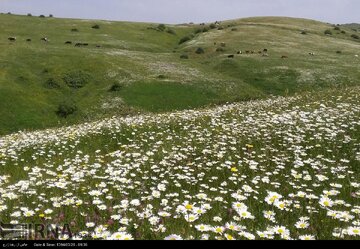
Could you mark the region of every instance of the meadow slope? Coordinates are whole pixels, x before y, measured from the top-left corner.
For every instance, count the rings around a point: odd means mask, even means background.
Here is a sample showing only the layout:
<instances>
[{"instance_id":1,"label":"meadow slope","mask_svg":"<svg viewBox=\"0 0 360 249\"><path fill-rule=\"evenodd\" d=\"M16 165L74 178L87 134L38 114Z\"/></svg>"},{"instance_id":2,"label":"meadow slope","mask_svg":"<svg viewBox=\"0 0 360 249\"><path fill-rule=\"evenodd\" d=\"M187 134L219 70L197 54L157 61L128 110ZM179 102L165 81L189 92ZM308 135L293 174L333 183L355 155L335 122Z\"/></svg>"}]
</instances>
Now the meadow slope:
<instances>
[{"instance_id":1,"label":"meadow slope","mask_svg":"<svg viewBox=\"0 0 360 249\"><path fill-rule=\"evenodd\" d=\"M291 97L279 97L209 108L161 114L150 114L125 118L119 117L73 126L34 132L21 132L0 138L0 214L3 222L16 223L38 223L47 226L70 224L73 239L220 239L359 239L360 231L360 120L359 87L303 94L297 94ZM39 238L39 234L29 234L30 238ZM66 233L60 239L70 239Z\"/></svg>"},{"instance_id":2,"label":"meadow slope","mask_svg":"<svg viewBox=\"0 0 360 249\"><path fill-rule=\"evenodd\" d=\"M203 24L161 25L157 24L45 18L9 15L0 15L0 134L7 134L21 130L31 130L85 122L118 115L133 115L138 113L174 111L248 100L266 98L271 95L286 96L303 91L333 87L357 85L359 77L359 55L360 41L350 36L359 33L347 27L338 27L315 21L302 19L267 17L242 19L223 22L219 25ZM88 43L88 46L75 47L75 43ZM257 52L268 49L267 57ZM200 46L204 50L203 54L195 53ZM9 41L8 37L17 37L16 43ZM325 35L325 30L330 30L333 35ZM244 54L246 50L254 51L254 54ZM40 40L45 37L49 39L47 43ZM240 55L235 54L241 49L244 53ZM235 53L233 60L227 57ZM99 29L91 28L98 24ZM64 44L69 40L73 44ZM179 59L186 56L190 59ZM287 59L280 58L287 55Z\"/></svg>"}]
</instances>

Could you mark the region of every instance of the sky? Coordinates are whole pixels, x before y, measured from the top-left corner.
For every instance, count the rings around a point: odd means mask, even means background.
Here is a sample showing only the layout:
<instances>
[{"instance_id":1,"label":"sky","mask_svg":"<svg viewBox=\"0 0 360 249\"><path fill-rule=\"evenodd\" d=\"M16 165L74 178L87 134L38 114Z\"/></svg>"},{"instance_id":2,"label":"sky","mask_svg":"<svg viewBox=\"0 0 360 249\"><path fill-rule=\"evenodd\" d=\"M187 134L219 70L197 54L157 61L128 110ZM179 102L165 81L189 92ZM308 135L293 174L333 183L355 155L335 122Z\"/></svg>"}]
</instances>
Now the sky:
<instances>
[{"instance_id":1,"label":"sky","mask_svg":"<svg viewBox=\"0 0 360 249\"><path fill-rule=\"evenodd\" d=\"M31 13L35 15L45 14L44 15L52 14L57 17L89 19L96 19L126 21L149 22L175 24L193 22L197 23L204 22L209 22L256 16L282 16L307 18L336 24L349 23L355 22L360 23L360 0L0 0L0 12L5 13L9 12L19 14L24 14Z\"/></svg>"}]
</instances>

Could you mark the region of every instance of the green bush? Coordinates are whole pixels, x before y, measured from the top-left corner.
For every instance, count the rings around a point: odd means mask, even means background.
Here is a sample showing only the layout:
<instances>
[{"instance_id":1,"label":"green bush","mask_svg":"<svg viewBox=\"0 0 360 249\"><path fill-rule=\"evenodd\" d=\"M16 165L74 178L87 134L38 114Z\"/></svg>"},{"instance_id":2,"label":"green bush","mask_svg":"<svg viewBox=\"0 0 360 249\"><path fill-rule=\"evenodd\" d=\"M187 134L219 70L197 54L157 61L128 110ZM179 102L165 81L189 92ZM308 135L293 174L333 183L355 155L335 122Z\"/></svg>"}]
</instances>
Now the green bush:
<instances>
[{"instance_id":1,"label":"green bush","mask_svg":"<svg viewBox=\"0 0 360 249\"><path fill-rule=\"evenodd\" d=\"M123 85L119 83L115 83L110 87L109 91L112 92L116 92L120 91L123 87Z\"/></svg>"},{"instance_id":2,"label":"green bush","mask_svg":"<svg viewBox=\"0 0 360 249\"><path fill-rule=\"evenodd\" d=\"M359 35L355 34L353 34L350 36L354 39L360 39Z\"/></svg>"},{"instance_id":3,"label":"green bush","mask_svg":"<svg viewBox=\"0 0 360 249\"><path fill-rule=\"evenodd\" d=\"M333 34L331 30L325 30L324 34L327 35L332 35Z\"/></svg>"},{"instance_id":4,"label":"green bush","mask_svg":"<svg viewBox=\"0 0 360 249\"><path fill-rule=\"evenodd\" d=\"M189 56L185 54L184 54L179 57L182 59L189 59Z\"/></svg>"},{"instance_id":5,"label":"green bush","mask_svg":"<svg viewBox=\"0 0 360 249\"><path fill-rule=\"evenodd\" d=\"M57 115L62 118L66 118L71 115L75 113L78 109L76 105L73 101L66 101L59 104L56 113Z\"/></svg>"},{"instance_id":6,"label":"green bush","mask_svg":"<svg viewBox=\"0 0 360 249\"><path fill-rule=\"evenodd\" d=\"M45 83L45 87L49 89L59 89L61 86L59 82L55 79L53 78L49 78Z\"/></svg>"},{"instance_id":7,"label":"green bush","mask_svg":"<svg viewBox=\"0 0 360 249\"><path fill-rule=\"evenodd\" d=\"M188 36L184 36L186 37L181 38L179 42L179 44L182 44L186 42L191 40L192 39Z\"/></svg>"},{"instance_id":8,"label":"green bush","mask_svg":"<svg viewBox=\"0 0 360 249\"><path fill-rule=\"evenodd\" d=\"M208 27L204 27L202 31L203 33L204 31L204 33L209 31L210 29Z\"/></svg>"},{"instance_id":9,"label":"green bush","mask_svg":"<svg viewBox=\"0 0 360 249\"><path fill-rule=\"evenodd\" d=\"M204 54L205 52L206 51L202 48L200 47L194 52L197 54Z\"/></svg>"},{"instance_id":10,"label":"green bush","mask_svg":"<svg viewBox=\"0 0 360 249\"><path fill-rule=\"evenodd\" d=\"M64 82L71 88L73 88L78 89L83 87L87 84L91 77L88 73L81 71L74 71L67 74L63 77Z\"/></svg>"},{"instance_id":11,"label":"green bush","mask_svg":"<svg viewBox=\"0 0 360 249\"><path fill-rule=\"evenodd\" d=\"M28 17L32 17L32 14L30 13L27 14Z\"/></svg>"},{"instance_id":12,"label":"green bush","mask_svg":"<svg viewBox=\"0 0 360 249\"><path fill-rule=\"evenodd\" d=\"M341 30L340 27L335 27L334 30L339 31Z\"/></svg>"},{"instance_id":13,"label":"green bush","mask_svg":"<svg viewBox=\"0 0 360 249\"><path fill-rule=\"evenodd\" d=\"M91 27L94 29L100 29L100 26L97 24L96 24Z\"/></svg>"},{"instance_id":14,"label":"green bush","mask_svg":"<svg viewBox=\"0 0 360 249\"><path fill-rule=\"evenodd\" d=\"M217 27L216 24L212 23L212 25L211 23L209 27L211 28L209 29L215 29Z\"/></svg>"},{"instance_id":15,"label":"green bush","mask_svg":"<svg viewBox=\"0 0 360 249\"><path fill-rule=\"evenodd\" d=\"M167 29L167 31L166 32L173 35L176 35L176 32L172 29Z\"/></svg>"},{"instance_id":16,"label":"green bush","mask_svg":"<svg viewBox=\"0 0 360 249\"><path fill-rule=\"evenodd\" d=\"M165 31L166 27L166 25L164 24L159 24L157 28L159 31Z\"/></svg>"},{"instance_id":17,"label":"green bush","mask_svg":"<svg viewBox=\"0 0 360 249\"><path fill-rule=\"evenodd\" d=\"M301 31L302 36L303 35L307 35L307 32L305 31Z\"/></svg>"},{"instance_id":18,"label":"green bush","mask_svg":"<svg viewBox=\"0 0 360 249\"><path fill-rule=\"evenodd\" d=\"M42 18L45 18L45 15L41 15L38 17Z\"/></svg>"},{"instance_id":19,"label":"green bush","mask_svg":"<svg viewBox=\"0 0 360 249\"><path fill-rule=\"evenodd\" d=\"M80 31L76 28L72 28L71 31L72 32L78 32Z\"/></svg>"}]
</instances>

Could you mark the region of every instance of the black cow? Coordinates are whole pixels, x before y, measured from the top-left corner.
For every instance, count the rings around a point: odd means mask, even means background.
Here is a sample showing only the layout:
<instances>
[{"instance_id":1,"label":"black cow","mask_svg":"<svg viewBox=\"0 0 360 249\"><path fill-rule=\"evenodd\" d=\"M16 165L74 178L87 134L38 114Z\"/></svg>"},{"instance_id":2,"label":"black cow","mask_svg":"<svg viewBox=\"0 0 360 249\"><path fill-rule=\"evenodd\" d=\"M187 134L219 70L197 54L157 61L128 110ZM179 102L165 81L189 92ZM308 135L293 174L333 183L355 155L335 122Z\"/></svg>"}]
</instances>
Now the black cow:
<instances>
[{"instance_id":1,"label":"black cow","mask_svg":"<svg viewBox=\"0 0 360 249\"><path fill-rule=\"evenodd\" d=\"M29 38L25 40L28 42L31 42L33 40Z\"/></svg>"},{"instance_id":2,"label":"black cow","mask_svg":"<svg viewBox=\"0 0 360 249\"><path fill-rule=\"evenodd\" d=\"M235 58L235 56L233 55L229 55L228 58Z\"/></svg>"},{"instance_id":3,"label":"black cow","mask_svg":"<svg viewBox=\"0 0 360 249\"><path fill-rule=\"evenodd\" d=\"M66 41L65 44L72 44L72 41Z\"/></svg>"},{"instance_id":4,"label":"black cow","mask_svg":"<svg viewBox=\"0 0 360 249\"><path fill-rule=\"evenodd\" d=\"M12 42L15 42L16 41L16 37L9 37L8 40Z\"/></svg>"},{"instance_id":5,"label":"black cow","mask_svg":"<svg viewBox=\"0 0 360 249\"><path fill-rule=\"evenodd\" d=\"M42 40L40 41L48 42L50 40L46 37L44 37L40 39Z\"/></svg>"}]
</instances>

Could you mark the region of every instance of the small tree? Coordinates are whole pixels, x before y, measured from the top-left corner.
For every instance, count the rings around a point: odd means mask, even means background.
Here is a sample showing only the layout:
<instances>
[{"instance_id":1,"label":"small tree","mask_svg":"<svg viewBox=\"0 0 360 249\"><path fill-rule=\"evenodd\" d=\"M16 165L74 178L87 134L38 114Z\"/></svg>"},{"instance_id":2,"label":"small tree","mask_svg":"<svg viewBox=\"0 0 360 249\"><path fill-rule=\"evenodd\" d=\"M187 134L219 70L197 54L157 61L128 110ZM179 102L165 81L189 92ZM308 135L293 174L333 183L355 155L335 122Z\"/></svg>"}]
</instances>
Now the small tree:
<instances>
[{"instance_id":1,"label":"small tree","mask_svg":"<svg viewBox=\"0 0 360 249\"><path fill-rule=\"evenodd\" d=\"M30 13L27 14L28 17L32 17L32 14Z\"/></svg>"},{"instance_id":2,"label":"small tree","mask_svg":"<svg viewBox=\"0 0 360 249\"><path fill-rule=\"evenodd\" d=\"M356 40L360 39L359 35L355 34L353 34L350 36L354 39L358 39Z\"/></svg>"},{"instance_id":3,"label":"small tree","mask_svg":"<svg viewBox=\"0 0 360 249\"><path fill-rule=\"evenodd\" d=\"M45 15L41 15L38 17L42 18L45 18Z\"/></svg>"},{"instance_id":4,"label":"small tree","mask_svg":"<svg viewBox=\"0 0 360 249\"><path fill-rule=\"evenodd\" d=\"M96 24L91 27L94 29L100 29L100 26L97 24Z\"/></svg>"}]
</instances>

